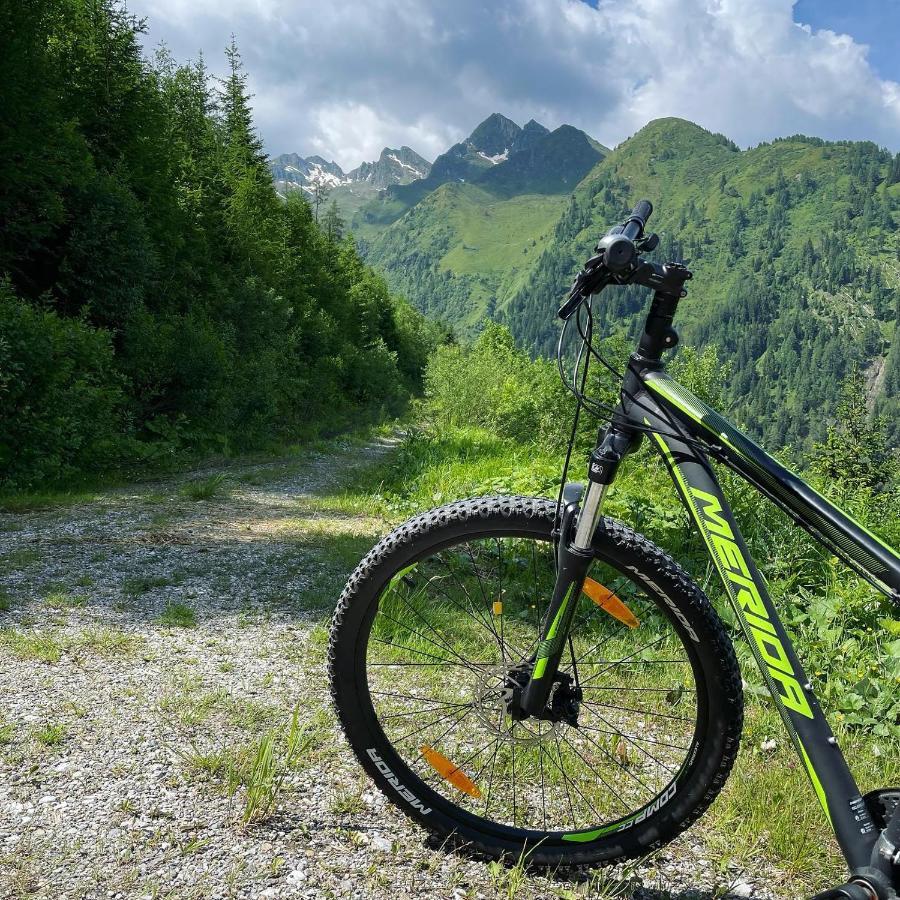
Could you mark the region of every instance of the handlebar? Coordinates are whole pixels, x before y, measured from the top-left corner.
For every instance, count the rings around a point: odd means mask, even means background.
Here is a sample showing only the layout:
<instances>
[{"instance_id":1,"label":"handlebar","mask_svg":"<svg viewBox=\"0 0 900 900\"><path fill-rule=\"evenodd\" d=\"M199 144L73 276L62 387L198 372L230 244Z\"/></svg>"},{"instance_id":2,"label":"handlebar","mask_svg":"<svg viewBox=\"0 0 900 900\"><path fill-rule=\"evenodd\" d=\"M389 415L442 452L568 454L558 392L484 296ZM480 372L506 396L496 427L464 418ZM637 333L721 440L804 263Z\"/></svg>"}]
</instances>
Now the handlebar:
<instances>
[{"instance_id":1,"label":"handlebar","mask_svg":"<svg viewBox=\"0 0 900 900\"><path fill-rule=\"evenodd\" d=\"M650 201L646 200L640 200L635 206L630 216L623 226L621 233L632 241L638 240L642 235L647 222L653 211L653 207Z\"/></svg>"},{"instance_id":2,"label":"handlebar","mask_svg":"<svg viewBox=\"0 0 900 900\"><path fill-rule=\"evenodd\" d=\"M652 212L652 204L646 200L642 200L637 203L628 219L622 224L610 229L597 245L597 251L602 254L603 265L614 275L623 272L633 265L637 252L635 244L643 235L645 225Z\"/></svg>"},{"instance_id":3,"label":"handlebar","mask_svg":"<svg viewBox=\"0 0 900 900\"><path fill-rule=\"evenodd\" d=\"M639 254L654 249L659 243L656 235L644 236L644 230L654 208L649 200L640 200L624 223L614 226L599 241L595 249L595 254L586 264L575 280L568 298L559 310L559 317L565 320L569 319L588 296L598 292L609 284L641 283L656 290L667 289L683 295L682 282L690 278L690 272L682 276L678 270L683 268L670 263L666 266L640 261Z\"/></svg>"}]
</instances>

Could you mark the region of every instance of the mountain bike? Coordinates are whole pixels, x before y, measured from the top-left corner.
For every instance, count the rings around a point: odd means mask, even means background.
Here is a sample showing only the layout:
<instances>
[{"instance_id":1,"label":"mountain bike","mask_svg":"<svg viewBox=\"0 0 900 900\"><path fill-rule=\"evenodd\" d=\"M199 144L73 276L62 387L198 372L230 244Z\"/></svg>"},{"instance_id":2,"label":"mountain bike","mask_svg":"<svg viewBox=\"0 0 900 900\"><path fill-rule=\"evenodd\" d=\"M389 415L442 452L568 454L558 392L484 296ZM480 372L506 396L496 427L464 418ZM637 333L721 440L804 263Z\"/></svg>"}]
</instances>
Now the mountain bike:
<instances>
[{"instance_id":1,"label":"mountain bike","mask_svg":"<svg viewBox=\"0 0 900 900\"><path fill-rule=\"evenodd\" d=\"M704 592L672 557L626 525L603 515L604 501L624 459L646 438L659 454L706 549L849 868L849 881L818 898L895 899L900 881L900 788L861 795L710 464L715 461L744 479L896 604L900 598L900 555L798 477L667 374L663 354L679 343L673 320L692 274L683 264L651 262L643 255L658 246L658 236L644 232L652 204L641 200L624 223L609 230L577 278L561 310L560 371L579 401L557 500L495 495L452 503L414 517L381 539L353 572L340 598L331 627L329 663L333 696L345 735L365 770L394 805L439 836L495 858L526 858L537 867L594 864L648 854L696 822L722 788L736 758L743 724L742 682L731 638ZM592 345L593 304L604 288L637 284L654 292L639 341L621 376L618 403L607 408L584 394L591 357L610 364ZM565 482L582 407L607 416L588 464L586 485ZM563 371L565 332L574 322L581 338L570 381Z\"/></svg>"}]
</instances>

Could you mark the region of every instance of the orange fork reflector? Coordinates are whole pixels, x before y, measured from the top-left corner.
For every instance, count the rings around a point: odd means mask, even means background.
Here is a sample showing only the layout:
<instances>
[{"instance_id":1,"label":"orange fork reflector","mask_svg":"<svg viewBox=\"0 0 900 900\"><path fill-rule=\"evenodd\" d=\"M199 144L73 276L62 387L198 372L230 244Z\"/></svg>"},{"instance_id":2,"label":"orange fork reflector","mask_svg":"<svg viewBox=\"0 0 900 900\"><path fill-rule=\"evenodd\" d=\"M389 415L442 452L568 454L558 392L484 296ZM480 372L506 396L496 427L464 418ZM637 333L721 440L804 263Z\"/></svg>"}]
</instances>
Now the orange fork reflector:
<instances>
[{"instance_id":1,"label":"orange fork reflector","mask_svg":"<svg viewBox=\"0 0 900 900\"><path fill-rule=\"evenodd\" d=\"M419 748L426 761L441 777L462 792L476 798L481 798L481 791L475 783L451 761L439 752L427 746L423 746Z\"/></svg>"},{"instance_id":2,"label":"orange fork reflector","mask_svg":"<svg viewBox=\"0 0 900 900\"><path fill-rule=\"evenodd\" d=\"M602 609L613 617L630 628L635 628L639 627L639 621L622 601L610 590L591 578L586 578L583 587L583 593Z\"/></svg>"}]
</instances>

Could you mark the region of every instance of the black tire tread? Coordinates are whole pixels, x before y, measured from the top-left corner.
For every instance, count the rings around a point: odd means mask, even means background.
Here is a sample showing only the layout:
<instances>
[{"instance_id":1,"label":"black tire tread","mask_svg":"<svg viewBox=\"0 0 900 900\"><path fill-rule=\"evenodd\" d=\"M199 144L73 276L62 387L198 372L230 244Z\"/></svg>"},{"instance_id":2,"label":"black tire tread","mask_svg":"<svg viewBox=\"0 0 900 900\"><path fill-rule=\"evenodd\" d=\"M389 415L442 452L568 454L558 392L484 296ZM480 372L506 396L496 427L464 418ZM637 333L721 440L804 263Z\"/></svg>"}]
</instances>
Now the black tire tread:
<instances>
[{"instance_id":1,"label":"black tire tread","mask_svg":"<svg viewBox=\"0 0 900 900\"><path fill-rule=\"evenodd\" d=\"M717 614L703 591L674 559L642 535L616 520L602 517L594 541L640 555L646 564L645 574L677 591L703 620L705 636L714 640L713 652L723 677L721 686L733 713L726 725L727 751L709 788L690 814L662 841L622 855L621 859L640 856L666 843L688 828L702 815L724 786L736 758L743 725L743 696L740 672L734 651ZM490 518L499 515L509 518L521 516L546 520L550 530L555 519L557 504L550 499L518 496L484 496L450 503L414 516L383 537L364 557L350 576L339 598L331 624L328 653L328 671L334 705L345 736L350 731L335 690L336 674L336 648L345 616L370 570L399 549L413 543L432 528ZM482 857L495 859L503 854L495 847L448 833L443 835L445 843ZM597 863L597 857L586 844L583 851L573 848L567 852L564 860L556 860L551 864L564 867ZM378 783L386 797L408 815L408 810ZM359 749L350 742L355 755L364 764Z\"/></svg>"}]
</instances>

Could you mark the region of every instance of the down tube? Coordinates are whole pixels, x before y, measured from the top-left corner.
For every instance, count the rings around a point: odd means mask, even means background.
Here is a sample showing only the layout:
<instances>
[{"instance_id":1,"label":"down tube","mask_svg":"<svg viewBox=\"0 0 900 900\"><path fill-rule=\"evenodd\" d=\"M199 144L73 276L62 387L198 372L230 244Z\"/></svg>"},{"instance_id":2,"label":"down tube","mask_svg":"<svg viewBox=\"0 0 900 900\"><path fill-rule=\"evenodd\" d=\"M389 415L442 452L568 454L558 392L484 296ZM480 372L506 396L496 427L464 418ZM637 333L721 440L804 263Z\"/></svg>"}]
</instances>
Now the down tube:
<instances>
[{"instance_id":1,"label":"down tube","mask_svg":"<svg viewBox=\"0 0 900 900\"><path fill-rule=\"evenodd\" d=\"M799 661L708 460L683 440L676 438L671 418L643 411L656 406L649 397L642 398L642 418L657 432L651 437L666 462L682 500L702 536L756 660L852 872L868 865L878 832Z\"/></svg>"}]
</instances>

